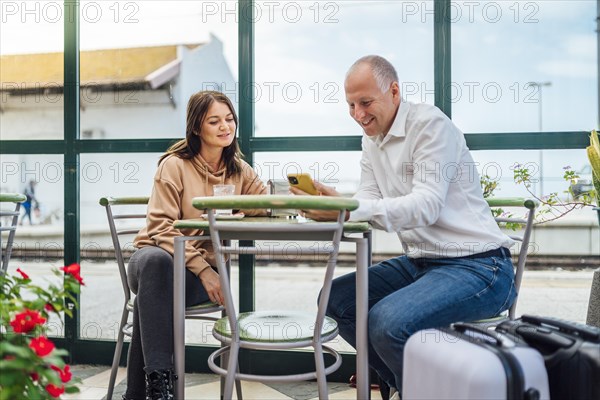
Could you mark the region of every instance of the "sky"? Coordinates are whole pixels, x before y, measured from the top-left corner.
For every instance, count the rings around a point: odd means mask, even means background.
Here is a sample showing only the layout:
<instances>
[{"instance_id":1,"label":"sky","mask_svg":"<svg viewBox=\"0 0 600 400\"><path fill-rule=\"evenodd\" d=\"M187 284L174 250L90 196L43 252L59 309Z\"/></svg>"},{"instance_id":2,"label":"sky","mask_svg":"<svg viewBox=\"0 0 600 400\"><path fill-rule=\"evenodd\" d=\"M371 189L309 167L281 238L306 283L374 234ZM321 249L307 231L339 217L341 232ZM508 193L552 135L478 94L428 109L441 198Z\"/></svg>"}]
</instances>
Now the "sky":
<instances>
[{"instance_id":1,"label":"sky","mask_svg":"<svg viewBox=\"0 0 600 400\"><path fill-rule=\"evenodd\" d=\"M361 135L360 129L348 114L343 92L344 74L353 61L366 54L380 54L389 59L398 70L403 96L408 101L433 103L433 1L257 1L253 17L256 22L256 136ZM590 130L598 126L596 30L596 0L532 1L459 1L451 3L452 39L452 76L451 93L453 121L466 133L539 131L540 94L529 82L551 82L542 91L542 130L547 131ZM224 56L237 77L237 4L231 1L81 1L81 50L205 42L212 32L224 43ZM44 1L1 1L0 6L0 54L62 51L62 2ZM333 162L336 180L342 182L356 181L358 176L358 151L344 155L315 153L296 156L305 169L312 166L316 175L331 174ZM569 165L578 170L586 164L585 152L581 150L543 151L544 175L549 183L548 190L561 190L562 167ZM473 154L481 164L497 163L501 165L503 182L507 185L512 181L510 167L513 163L540 162L540 151L478 151ZM263 164L271 160L289 160L290 154L257 154L255 159ZM516 194L508 187L503 195Z\"/></svg>"}]
</instances>

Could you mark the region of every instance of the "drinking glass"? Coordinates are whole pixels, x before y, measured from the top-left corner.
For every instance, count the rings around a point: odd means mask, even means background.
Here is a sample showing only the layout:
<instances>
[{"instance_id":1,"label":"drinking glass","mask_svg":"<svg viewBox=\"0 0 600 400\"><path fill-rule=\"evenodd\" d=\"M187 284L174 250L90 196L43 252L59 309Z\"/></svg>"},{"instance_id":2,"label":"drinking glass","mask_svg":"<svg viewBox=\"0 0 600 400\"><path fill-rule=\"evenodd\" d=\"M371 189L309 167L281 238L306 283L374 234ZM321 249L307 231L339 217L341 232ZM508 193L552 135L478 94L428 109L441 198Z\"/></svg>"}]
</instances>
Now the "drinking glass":
<instances>
[{"instance_id":1,"label":"drinking glass","mask_svg":"<svg viewBox=\"0 0 600 400\"><path fill-rule=\"evenodd\" d=\"M220 184L216 185L213 185L213 196L227 196L234 195L235 191L235 185L229 184ZM217 209L215 214L226 215L232 215L232 209Z\"/></svg>"}]
</instances>

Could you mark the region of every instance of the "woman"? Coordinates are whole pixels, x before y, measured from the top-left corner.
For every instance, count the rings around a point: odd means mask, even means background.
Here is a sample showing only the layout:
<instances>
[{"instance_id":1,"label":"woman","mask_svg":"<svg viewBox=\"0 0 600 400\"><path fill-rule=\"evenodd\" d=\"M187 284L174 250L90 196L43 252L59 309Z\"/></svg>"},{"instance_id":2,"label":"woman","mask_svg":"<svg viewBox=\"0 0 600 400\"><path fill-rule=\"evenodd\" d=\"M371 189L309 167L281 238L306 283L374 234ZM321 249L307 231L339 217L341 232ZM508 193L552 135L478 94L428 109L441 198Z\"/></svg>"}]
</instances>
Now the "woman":
<instances>
[{"instance_id":1,"label":"woman","mask_svg":"<svg viewBox=\"0 0 600 400\"><path fill-rule=\"evenodd\" d=\"M213 184L235 184L235 194L266 194L266 188L252 168L242 158L236 138L237 118L233 105L227 97L219 92L205 91L194 94L189 101L187 111L186 138L176 143L160 158L147 211L147 226L140 231L134 242L138 249L131 258L128 267L128 278L131 289L136 295L133 314L133 334L128 357L127 390L123 399L173 399L173 393L173 327L172 320L173 298L173 256L174 236L199 235L199 231L173 229L173 220L199 217L203 213L192 206L192 197L213 195ZM210 241L187 241L186 246L186 307L208 301L223 304L223 296Z\"/></svg>"}]
</instances>

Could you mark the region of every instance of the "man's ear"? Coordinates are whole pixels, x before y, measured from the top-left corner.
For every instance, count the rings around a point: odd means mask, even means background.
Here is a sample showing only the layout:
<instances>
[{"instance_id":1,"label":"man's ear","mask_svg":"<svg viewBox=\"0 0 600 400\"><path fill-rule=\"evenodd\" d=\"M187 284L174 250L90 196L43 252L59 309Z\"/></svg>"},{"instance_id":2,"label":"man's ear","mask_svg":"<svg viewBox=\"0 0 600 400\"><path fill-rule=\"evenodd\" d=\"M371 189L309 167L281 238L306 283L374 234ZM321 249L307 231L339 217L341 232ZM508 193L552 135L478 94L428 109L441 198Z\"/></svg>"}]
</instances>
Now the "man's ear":
<instances>
[{"instance_id":1,"label":"man's ear","mask_svg":"<svg viewBox=\"0 0 600 400\"><path fill-rule=\"evenodd\" d=\"M397 83L399 82L393 82L391 88L390 88L395 99L396 97L400 98L400 85Z\"/></svg>"},{"instance_id":2,"label":"man's ear","mask_svg":"<svg viewBox=\"0 0 600 400\"><path fill-rule=\"evenodd\" d=\"M393 82L390 89L392 94L393 98L395 104L399 104L401 96L398 82Z\"/></svg>"}]
</instances>

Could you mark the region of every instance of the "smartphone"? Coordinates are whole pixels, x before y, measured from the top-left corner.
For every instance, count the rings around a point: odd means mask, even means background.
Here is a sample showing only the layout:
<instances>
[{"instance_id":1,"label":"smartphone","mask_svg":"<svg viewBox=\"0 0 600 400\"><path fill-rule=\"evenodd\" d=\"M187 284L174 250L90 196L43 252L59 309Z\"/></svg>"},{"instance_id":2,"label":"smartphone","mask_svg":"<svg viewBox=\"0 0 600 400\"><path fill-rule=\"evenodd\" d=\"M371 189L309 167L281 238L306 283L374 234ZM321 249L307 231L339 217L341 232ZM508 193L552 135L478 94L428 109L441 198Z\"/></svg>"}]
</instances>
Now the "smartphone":
<instances>
[{"instance_id":1,"label":"smartphone","mask_svg":"<svg viewBox=\"0 0 600 400\"><path fill-rule=\"evenodd\" d=\"M319 193L314 184L310 174L306 173L302 173L300 174L288 174L288 181L290 185L296 187L301 190L309 194L314 195L318 195Z\"/></svg>"}]
</instances>

